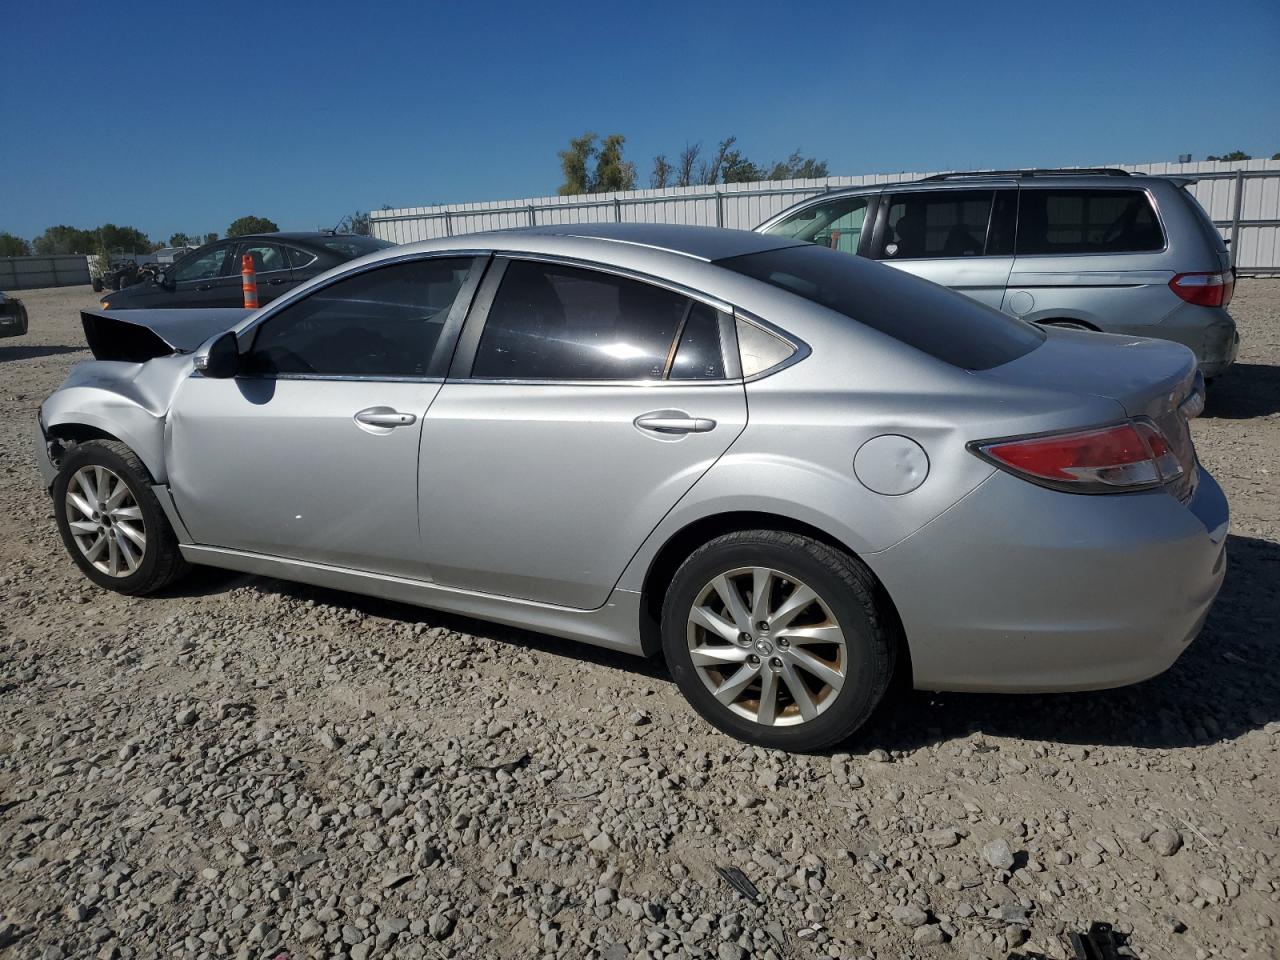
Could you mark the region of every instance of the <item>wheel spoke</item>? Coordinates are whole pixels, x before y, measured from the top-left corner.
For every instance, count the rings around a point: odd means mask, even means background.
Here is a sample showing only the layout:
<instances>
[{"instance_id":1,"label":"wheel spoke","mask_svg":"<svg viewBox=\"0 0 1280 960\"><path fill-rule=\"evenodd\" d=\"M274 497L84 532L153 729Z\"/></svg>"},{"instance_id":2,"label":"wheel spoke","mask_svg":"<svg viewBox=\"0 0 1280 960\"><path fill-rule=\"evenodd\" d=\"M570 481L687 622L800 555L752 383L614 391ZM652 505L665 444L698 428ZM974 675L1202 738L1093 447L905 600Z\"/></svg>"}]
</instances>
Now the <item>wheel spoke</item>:
<instances>
[{"instance_id":1,"label":"wheel spoke","mask_svg":"<svg viewBox=\"0 0 1280 960\"><path fill-rule=\"evenodd\" d=\"M741 693L746 689L759 673L759 667L744 663L735 673L712 691L714 696L722 703L728 705L734 702Z\"/></svg>"},{"instance_id":2,"label":"wheel spoke","mask_svg":"<svg viewBox=\"0 0 1280 960\"><path fill-rule=\"evenodd\" d=\"M132 541L141 551L145 551L146 543L144 535L128 523L119 522L115 524L115 529L123 533L125 537Z\"/></svg>"},{"instance_id":3,"label":"wheel spoke","mask_svg":"<svg viewBox=\"0 0 1280 960\"><path fill-rule=\"evenodd\" d=\"M78 521L69 521L69 526L74 533L85 536L91 536L100 532L100 528L98 524L88 520L82 520Z\"/></svg>"},{"instance_id":4,"label":"wheel spoke","mask_svg":"<svg viewBox=\"0 0 1280 960\"><path fill-rule=\"evenodd\" d=\"M808 651L800 650L793 650L791 656L792 662L797 668L808 672L836 691L839 691L842 686L844 678L840 672L826 663L811 655Z\"/></svg>"},{"instance_id":5,"label":"wheel spoke","mask_svg":"<svg viewBox=\"0 0 1280 960\"><path fill-rule=\"evenodd\" d=\"M121 478L114 478L115 485L110 494L105 501L107 509L113 511L117 509L123 501L129 494L129 490L127 486Z\"/></svg>"},{"instance_id":6,"label":"wheel spoke","mask_svg":"<svg viewBox=\"0 0 1280 960\"><path fill-rule=\"evenodd\" d=\"M771 569L757 567L753 569L753 579L751 619L753 624L767 621L769 612L768 606L774 574Z\"/></svg>"},{"instance_id":7,"label":"wheel spoke","mask_svg":"<svg viewBox=\"0 0 1280 960\"><path fill-rule=\"evenodd\" d=\"M744 662L751 650L736 646L712 645L703 645L690 650L691 659L696 666L715 667L722 667L728 664Z\"/></svg>"},{"instance_id":8,"label":"wheel spoke","mask_svg":"<svg viewBox=\"0 0 1280 960\"><path fill-rule=\"evenodd\" d=\"M119 552L125 564L126 572L130 572L136 568L138 564L138 557L128 539L118 527L114 527L113 530L115 542L117 543Z\"/></svg>"},{"instance_id":9,"label":"wheel spoke","mask_svg":"<svg viewBox=\"0 0 1280 960\"><path fill-rule=\"evenodd\" d=\"M98 503L104 502L109 494L111 474L100 466L94 466L94 485L98 495Z\"/></svg>"},{"instance_id":10,"label":"wheel spoke","mask_svg":"<svg viewBox=\"0 0 1280 960\"><path fill-rule=\"evenodd\" d=\"M721 617L704 607L696 606L690 611L690 620L710 631L721 638L731 643L736 642L740 631L732 624L726 621Z\"/></svg>"},{"instance_id":11,"label":"wheel spoke","mask_svg":"<svg viewBox=\"0 0 1280 960\"><path fill-rule=\"evenodd\" d=\"M97 489L90 477L87 469L83 469L76 473L75 479L83 492L87 501L91 504L96 504L98 501ZM90 507L88 513L93 513L93 507Z\"/></svg>"},{"instance_id":12,"label":"wheel spoke","mask_svg":"<svg viewBox=\"0 0 1280 960\"><path fill-rule=\"evenodd\" d=\"M778 673L771 669L765 669L761 675L761 688L759 704L756 721L765 725L773 725L776 719L778 688Z\"/></svg>"},{"instance_id":13,"label":"wheel spoke","mask_svg":"<svg viewBox=\"0 0 1280 960\"><path fill-rule=\"evenodd\" d=\"M802 584L797 583L793 591L768 621L773 631L781 631L790 624L793 619L814 601L817 597L813 590Z\"/></svg>"},{"instance_id":14,"label":"wheel spoke","mask_svg":"<svg viewBox=\"0 0 1280 960\"><path fill-rule=\"evenodd\" d=\"M716 592L720 597L738 630L744 632L750 632L751 628L750 615L736 586L727 575L722 574L713 581L713 586Z\"/></svg>"},{"instance_id":15,"label":"wheel spoke","mask_svg":"<svg viewBox=\"0 0 1280 960\"><path fill-rule=\"evenodd\" d=\"M108 573L113 576L118 576L120 563L120 550L117 538L109 534L105 534L108 544L108 551L109 555L108 564Z\"/></svg>"},{"instance_id":16,"label":"wheel spoke","mask_svg":"<svg viewBox=\"0 0 1280 960\"><path fill-rule=\"evenodd\" d=\"M97 560L108 543L108 539L106 535L100 532L98 537L93 543L85 552L86 558L92 562Z\"/></svg>"},{"instance_id":17,"label":"wheel spoke","mask_svg":"<svg viewBox=\"0 0 1280 960\"><path fill-rule=\"evenodd\" d=\"M820 626L782 629L777 635L787 638L793 646L802 646L816 644L844 644L843 632L837 625L829 624Z\"/></svg>"},{"instance_id":18,"label":"wheel spoke","mask_svg":"<svg viewBox=\"0 0 1280 960\"><path fill-rule=\"evenodd\" d=\"M90 503L82 496L68 489L67 496L68 500L86 519L92 517L94 510Z\"/></svg>"},{"instance_id":19,"label":"wheel spoke","mask_svg":"<svg viewBox=\"0 0 1280 960\"><path fill-rule=\"evenodd\" d=\"M116 520L133 520L142 521L141 508L136 506L120 507L111 511L112 518Z\"/></svg>"},{"instance_id":20,"label":"wheel spoke","mask_svg":"<svg viewBox=\"0 0 1280 960\"><path fill-rule=\"evenodd\" d=\"M803 681L791 665L784 662L782 673L783 681L795 702L803 720L808 721L817 716L818 710L806 686Z\"/></svg>"}]
</instances>

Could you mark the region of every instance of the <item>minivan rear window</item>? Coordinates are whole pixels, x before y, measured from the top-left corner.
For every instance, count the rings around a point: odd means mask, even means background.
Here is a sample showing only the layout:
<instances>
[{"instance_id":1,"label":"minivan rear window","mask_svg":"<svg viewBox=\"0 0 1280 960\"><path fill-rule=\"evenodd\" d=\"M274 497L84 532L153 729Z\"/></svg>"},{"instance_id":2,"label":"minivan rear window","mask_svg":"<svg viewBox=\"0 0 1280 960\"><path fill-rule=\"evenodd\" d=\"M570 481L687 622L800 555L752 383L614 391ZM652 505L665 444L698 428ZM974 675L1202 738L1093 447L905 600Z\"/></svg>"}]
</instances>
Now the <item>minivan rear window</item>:
<instances>
[{"instance_id":1,"label":"minivan rear window","mask_svg":"<svg viewBox=\"0 0 1280 960\"><path fill-rule=\"evenodd\" d=\"M1158 251L1166 245L1163 232L1147 193L1138 190L1094 189L1022 189L1020 194L1016 247L1017 255L1094 254Z\"/></svg>"},{"instance_id":2,"label":"minivan rear window","mask_svg":"<svg viewBox=\"0 0 1280 960\"><path fill-rule=\"evenodd\" d=\"M899 270L810 244L805 244L715 261L717 265L767 283L835 311L944 362L969 370L985 370L1014 360L1036 348L1045 337L1039 328Z\"/></svg>"}]
</instances>

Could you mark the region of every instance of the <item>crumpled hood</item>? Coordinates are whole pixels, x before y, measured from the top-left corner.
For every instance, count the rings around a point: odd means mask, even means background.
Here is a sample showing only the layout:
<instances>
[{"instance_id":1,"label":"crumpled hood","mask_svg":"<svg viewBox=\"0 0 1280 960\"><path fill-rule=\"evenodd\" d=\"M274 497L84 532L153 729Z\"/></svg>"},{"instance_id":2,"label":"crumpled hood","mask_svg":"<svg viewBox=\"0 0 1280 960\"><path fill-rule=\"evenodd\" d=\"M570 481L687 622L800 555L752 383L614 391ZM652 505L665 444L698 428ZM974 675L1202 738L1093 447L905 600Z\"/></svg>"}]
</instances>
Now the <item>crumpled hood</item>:
<instances>
[{"instance_id":1,"label":"crumpled hood","mask_svg":"<svg viewBox=\"0 0 1280 960\"><path fill-rule=\"evenodd\" d=\"M96 359L140 362L176 353L190 353L214 335L230 329L254 311L241 308L178 309L161 308L120 311L82 311L81 316L88 344Z\"/></svg>"}]
</instances>

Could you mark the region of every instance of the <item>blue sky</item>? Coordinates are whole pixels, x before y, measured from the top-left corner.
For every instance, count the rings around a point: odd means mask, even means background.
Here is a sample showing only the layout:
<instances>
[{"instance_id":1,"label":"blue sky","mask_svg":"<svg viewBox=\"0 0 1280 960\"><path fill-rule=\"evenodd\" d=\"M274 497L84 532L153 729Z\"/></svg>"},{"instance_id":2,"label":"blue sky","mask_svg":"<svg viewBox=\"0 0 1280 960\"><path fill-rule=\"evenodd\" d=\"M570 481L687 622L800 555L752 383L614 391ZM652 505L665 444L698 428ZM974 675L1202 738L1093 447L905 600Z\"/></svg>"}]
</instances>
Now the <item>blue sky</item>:
<instances>
[{"instance_id":1,"label":"blue sky","mask_svg":"<svg viewBox=\"0 0 1280 960\"><path fill-rule=\"evenodd\" d=\"M240 214L266 215L286 229L313 229L356 209L552 194L560 182L556 152L583 130L622 134L645 187L653 155L735 134L747 155L765 162L798 148L829 161L832 173L1164 160L1241 148L1257 156L1280 152L1280 4L1273 0L1071 3L777 3L379 3L278 3L74 4L42 0L6 5L0 91L0 228L30 238L52 224L132 224L159 240L174 232L222 231Z\"/></svg>"}]
</instances>

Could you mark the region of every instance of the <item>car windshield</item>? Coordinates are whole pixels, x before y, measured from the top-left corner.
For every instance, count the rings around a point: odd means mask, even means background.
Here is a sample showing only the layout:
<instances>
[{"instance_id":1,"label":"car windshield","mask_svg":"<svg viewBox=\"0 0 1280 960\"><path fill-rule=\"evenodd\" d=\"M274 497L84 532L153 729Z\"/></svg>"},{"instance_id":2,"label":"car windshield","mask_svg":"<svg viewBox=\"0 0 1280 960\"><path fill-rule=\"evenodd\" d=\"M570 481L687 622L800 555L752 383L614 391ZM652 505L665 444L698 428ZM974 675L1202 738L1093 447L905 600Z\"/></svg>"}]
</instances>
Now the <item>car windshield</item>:
<instances>
[{"instance_id":1,"label":"car windshield","mask_svg":"<svg viewBox=\"0 0 1280 960\"><path fill-rule=\"evenodd\" d=\"M1004 364L1028 353L1044 341L1044 333L1032 325L906 273L809 243L716 261L716 265L765 282L833 310L945 362L969 370L983 370Z\"/></svg>"},{"instance_id":2,"label":"car windshield","mask_svg":"<svg viewBox=\"0 0 1280 960\"><path fill-rule=\"evenodd\" d=\"M383 249L394 246L392 242L371 237L351 235L326 238L320 242L326 248L349 258L354 258Z\"/></svg>"}]
</instances>

